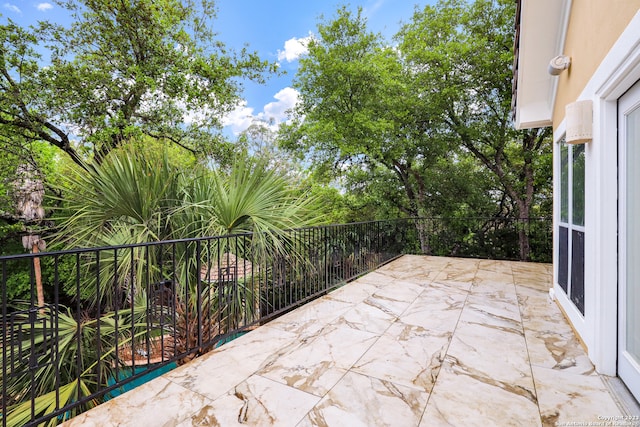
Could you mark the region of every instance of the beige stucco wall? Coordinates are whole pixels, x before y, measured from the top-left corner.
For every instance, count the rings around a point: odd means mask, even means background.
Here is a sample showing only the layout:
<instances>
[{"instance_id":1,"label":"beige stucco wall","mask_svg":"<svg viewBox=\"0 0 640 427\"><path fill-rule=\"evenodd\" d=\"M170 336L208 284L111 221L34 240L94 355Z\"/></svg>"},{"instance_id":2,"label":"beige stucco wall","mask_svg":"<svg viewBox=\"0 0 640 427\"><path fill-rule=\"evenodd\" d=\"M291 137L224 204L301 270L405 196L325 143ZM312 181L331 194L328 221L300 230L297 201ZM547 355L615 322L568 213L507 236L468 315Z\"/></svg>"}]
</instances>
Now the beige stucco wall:
<instances>
[{"instance_id":1,"label":"beige stucco wall","mask_svg":"<svg viewBox=\"0 0 640 427\"><path fill-rule=\"evenodd\" d=\"M555 128L563 119L565 114L565 105L575 101L594 73L598 66L632 18L640 8L640 0L573 0L571 10L564 51L563 53L571 57L571 65L568 71L561 74L559 78L558 90L553 115L553 123Z\"/></svg>"}]
</instances>

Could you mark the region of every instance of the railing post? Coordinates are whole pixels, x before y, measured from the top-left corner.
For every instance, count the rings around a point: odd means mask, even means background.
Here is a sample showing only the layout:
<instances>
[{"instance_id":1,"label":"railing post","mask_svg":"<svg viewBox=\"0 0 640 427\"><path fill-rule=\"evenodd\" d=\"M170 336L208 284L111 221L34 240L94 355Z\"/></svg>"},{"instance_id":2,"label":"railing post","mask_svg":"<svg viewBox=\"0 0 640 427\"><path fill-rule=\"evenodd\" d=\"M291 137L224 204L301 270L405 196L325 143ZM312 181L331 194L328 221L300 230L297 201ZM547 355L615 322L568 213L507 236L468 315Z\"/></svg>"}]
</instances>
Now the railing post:
<instances>
[{"instance_id":1,"label":"railing post","mask_svg":"<svg viewBox=\"0 0 640 427\"><path fill-rule=\"evenodd\" d=\"M381 256L380 243L380 221L376 221L375 224L375 250L376 256Z\"/></svg>"},{"instance_id":2,"label":"railing post","mask_svg":"<svg viewBox=\"0 0 640 427\"><path fill-rule=\"evenodd\" d=\"M197 348L200 349L202 348L202 282L200 273L201 257L201 244L200 240L196 240L196 257L195 261L196 281L196 303L197 331Z\"/></svg>"},{"instance_id":3,"label":"railing post","mask_svg":"<svg viewBox=\"0 0 640 427\"><path fill-rule=\"evenodd\" d=\"M6 374L8 370L7 361L7 355L9 350L13 351L12 344L7 342L8 331L7 328L7 285L6 287L7 279L7 266L6 268L7 261L2 261L2 280L1 287L2 309L2 375L2 379L6 378ZM7 413L7 382L4 380L2 382L1 411L2 415ZM7 417L1 417L2 423L2 427L6 427L7 423Z\"/></svg>"}]
</instances>

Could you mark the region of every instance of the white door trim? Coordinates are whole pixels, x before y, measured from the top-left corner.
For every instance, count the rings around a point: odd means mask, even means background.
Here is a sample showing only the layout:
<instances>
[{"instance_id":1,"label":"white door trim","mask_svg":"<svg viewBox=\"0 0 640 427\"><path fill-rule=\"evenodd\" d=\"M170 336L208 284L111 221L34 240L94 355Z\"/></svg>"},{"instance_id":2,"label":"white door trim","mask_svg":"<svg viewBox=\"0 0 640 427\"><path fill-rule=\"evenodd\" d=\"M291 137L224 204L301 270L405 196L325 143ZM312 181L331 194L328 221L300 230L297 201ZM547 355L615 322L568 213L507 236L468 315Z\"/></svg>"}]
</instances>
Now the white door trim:
<instances>
[{"instance_id":1,"label":"white door trim","mask_svg":"<svg viewBox=\"0 0 640 427\"><path fill-rule=\"evenodd\" d=\"M629 322L627 318L628 306L626 287L629 283L628 270L627 236L629 235L628 212L629 208L628 203L629 199L626 194L626 190L631 183L627 180L629 171L626 160L628 157L627 122L624 118L630 113L640 111L640 81L638 81L628 92L619 99L618 106L619 134L618 139L619 149L619 194L618 198L619 208L619 249L620 253L619 260L618 313L619 324L618 329L618 374L635 397L640 401L640 362L627 352L627 326Z\"/></svg>"}]
</instances>

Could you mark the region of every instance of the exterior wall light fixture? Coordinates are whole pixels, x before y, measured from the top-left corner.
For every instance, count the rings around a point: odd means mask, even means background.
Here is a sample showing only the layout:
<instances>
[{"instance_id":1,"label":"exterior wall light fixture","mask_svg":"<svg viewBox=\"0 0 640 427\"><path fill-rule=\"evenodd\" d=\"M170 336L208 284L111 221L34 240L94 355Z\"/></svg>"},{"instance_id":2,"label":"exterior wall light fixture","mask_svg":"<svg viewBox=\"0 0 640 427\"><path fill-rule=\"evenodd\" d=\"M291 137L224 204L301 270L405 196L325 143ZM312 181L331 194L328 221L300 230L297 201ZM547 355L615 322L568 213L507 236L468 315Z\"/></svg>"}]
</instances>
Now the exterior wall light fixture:
<instances>
[{"instance_id":1,"label":"exterior wall light fixture","mask_svg":"<svg viewBox=\"0 0 640 427\"><path fill-rule=\"evenodd\" d=\"M553 58L549 63L548 69L548 73L553 76L556 76L560 74L565 70L569 68L571 62L571 58L564 55L560 55Z\"/></svg>"}]
</instances>

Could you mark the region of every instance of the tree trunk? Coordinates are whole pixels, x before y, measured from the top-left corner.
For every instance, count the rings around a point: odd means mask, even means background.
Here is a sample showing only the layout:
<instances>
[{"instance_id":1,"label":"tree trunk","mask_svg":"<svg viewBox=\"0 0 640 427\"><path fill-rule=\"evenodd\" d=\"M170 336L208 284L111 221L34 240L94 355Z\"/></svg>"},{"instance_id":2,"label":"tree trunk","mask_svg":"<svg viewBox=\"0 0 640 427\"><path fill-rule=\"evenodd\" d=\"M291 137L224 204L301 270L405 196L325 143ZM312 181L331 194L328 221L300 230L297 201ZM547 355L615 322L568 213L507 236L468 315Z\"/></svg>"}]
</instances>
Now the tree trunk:
<instances>
[{"instance_id":1,"label":"tree trunk","mask_svg":"<svg viewBox=\"0 0 640 427\"><path fill-rule=\"evenodd\" d=\"M416 222L416 227L417 229L421 252L424 255L431 255L431 248L429 242L429 236L427 230L426 218L418 218Z\"/></svg>"},{"instance_id":2,"label":"tree trunk","mask_svg":"<svg viewBox=\"0 0 640 427\"><path fill-rule=\"evenodd\" d=\"M519 247L519 259L522 261L530 261L531 254L530 241L528 230L530 229L529 224L530 220L529 215L531 209L529 204L521 200L517 200L517 204L519 208L518 211L517 223Z\"/></svg>"},{"instance_id":3,"label":"tree trunk","mask_svg":"<svg viewBox=\"0 0 640 427\"><path fill-rule=\"evenodd\" d=\"M39 257L34 257L33 260L35 278L36 284L37 302L40 309L40 314L44 316L44 307L45 303L44 298L44 292L42 282L40 261ZM39 253L38 242L34 241L32 248L32 253L36 254Z\"/></svg>"},{"instance_id":4,"label":"tree trunk","mask_svg":"<svg viewBox=\"0 0 640 427\"><path fill-rule=\"evenodd\" d=\"M531 250L530 245L530 241L529 236L527 232L529 218L520 218L520 222L518 229L519 246L520 258L521 261L530 261Z\"/></svg>"}]
</instances>

